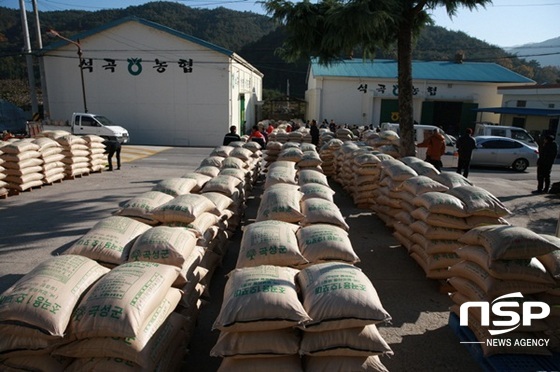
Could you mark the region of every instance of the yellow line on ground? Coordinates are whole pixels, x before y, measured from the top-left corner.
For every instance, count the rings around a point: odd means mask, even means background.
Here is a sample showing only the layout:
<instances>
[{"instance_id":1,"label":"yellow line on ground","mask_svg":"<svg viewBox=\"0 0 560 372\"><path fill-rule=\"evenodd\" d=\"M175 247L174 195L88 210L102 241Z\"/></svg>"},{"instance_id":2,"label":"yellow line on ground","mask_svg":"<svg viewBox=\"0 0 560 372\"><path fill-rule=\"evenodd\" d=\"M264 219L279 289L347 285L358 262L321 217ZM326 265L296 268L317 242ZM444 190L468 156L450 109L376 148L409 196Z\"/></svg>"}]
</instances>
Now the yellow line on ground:
<instances>
[{"instance_id":1,"label":"yellow line on ground","mask_svg":"<svg viewBox=\"0 0 560 372\"><path fill-rule=\"evenodd\" d=\"M153 146L132 146L128 145L122 147L121 154L121 162L129 162L140 159L148 157L165 150L169 149L171 147Z\"/></svg>"}]
</instances>

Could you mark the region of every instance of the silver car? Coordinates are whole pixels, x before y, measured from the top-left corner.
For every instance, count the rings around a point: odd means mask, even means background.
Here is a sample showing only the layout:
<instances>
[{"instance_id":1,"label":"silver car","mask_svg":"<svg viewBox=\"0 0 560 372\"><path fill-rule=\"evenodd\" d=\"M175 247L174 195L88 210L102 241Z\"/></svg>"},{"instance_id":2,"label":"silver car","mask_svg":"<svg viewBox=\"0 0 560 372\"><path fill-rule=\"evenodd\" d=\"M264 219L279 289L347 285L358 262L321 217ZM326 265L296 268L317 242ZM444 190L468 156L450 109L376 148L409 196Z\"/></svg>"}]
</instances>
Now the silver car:
<instances>
[{"instance_id":1,"label":"silver car","mask_svg":"<svg viewBox=\"0 0 560 372\"><path fill-rule=\"evenodd\" d=\"M494 136L476 136L477 148L472 152L471 165L496 166L501 166L511 168L516 171L521 172L525 171L528 166L536 166L538 158L538 148L530 146L520 141L504 137Z\"/></svg>"}]
</instances>

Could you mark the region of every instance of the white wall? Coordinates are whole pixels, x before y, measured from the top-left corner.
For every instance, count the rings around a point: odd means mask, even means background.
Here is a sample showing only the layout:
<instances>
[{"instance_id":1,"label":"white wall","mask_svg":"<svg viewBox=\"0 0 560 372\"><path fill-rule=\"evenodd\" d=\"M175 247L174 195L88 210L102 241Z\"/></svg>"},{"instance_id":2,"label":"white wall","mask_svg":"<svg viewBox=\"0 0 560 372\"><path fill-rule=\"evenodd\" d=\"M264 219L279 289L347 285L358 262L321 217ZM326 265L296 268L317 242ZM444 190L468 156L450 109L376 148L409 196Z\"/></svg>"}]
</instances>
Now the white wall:
<instances>
[{"instance_id":1,"label":"white wall","mask_svg":"<svg viewBox=\"0 0 560 372\"><path fill-rule=\"evenodd\" d=\"M234 117L232 107L237 106L237 95L231 93L230 58L226 55L160 30L131 21L87 37L81 41L84 59L93 58L93 72L84 71L87 102L89 112L107 116L129 130L132 144L196 146L213 146L220 144ZM52 120L70 120L72 112L83 111L80 77L76 46L70 44L47 54L44 59L49 94L50 116ZM142 72L135 76L129 72L127 59L142 58ZM184 73L178 64L179 59L193 59L193 73ZM117 67L113 73L103 68L105 58L115 59ZM155 59L166 62L168 66L162 74L156 71ZM253 82L260 94L262 81L259 75ZM249 70L241 65L240 70Z\"/></svg>"}]
</instances>

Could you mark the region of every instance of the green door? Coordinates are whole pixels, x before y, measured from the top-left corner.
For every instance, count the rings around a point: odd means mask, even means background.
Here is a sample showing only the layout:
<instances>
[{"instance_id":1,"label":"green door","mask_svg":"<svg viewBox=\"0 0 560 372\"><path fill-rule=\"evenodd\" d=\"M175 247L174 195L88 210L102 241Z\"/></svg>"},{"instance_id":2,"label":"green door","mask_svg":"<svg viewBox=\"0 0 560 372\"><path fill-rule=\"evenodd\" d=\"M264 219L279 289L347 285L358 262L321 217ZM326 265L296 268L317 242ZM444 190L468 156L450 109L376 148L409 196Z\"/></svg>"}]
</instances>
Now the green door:
<instances>
[{"instance_id":1,"label":"green door","mask_svg":"<svg viewBox=\"0 0 560 372\"><path fill-rule=\"evenodd\" d=\"M388 122L397 123L399 122L399 117L398 100L385 100L385 99L381 101L380 123Z\"/></svg>"},{"instance_id":2,"label":"green door","mask_svg":"<svg viewBox=\"0 0 560 372\"><path fill-rule=\"evenodd\" d=\"M245 129L246 124L245 113L245 95L240 93L239 98L240 109L239 107L240 116L239 120L240 126L240 132L239 130L240 135L242 135L246 133L246 127Z\"/></svg>"}]
</instances>

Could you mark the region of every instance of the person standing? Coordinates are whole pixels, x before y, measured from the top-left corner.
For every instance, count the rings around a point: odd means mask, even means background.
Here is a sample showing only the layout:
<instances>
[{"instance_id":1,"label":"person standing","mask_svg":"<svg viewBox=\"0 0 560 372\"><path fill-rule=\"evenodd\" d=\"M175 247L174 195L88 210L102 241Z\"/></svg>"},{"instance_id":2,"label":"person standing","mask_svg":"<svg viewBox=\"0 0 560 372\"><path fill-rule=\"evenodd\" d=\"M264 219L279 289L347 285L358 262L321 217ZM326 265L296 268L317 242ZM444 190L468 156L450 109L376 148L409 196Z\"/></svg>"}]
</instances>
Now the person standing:
<instances>
[{"instance_id":1,"label":"person standing","mask_svg":"<svg viewBox=\"0 0 560 372\"><path fill-rule=\"evenodd\" d=\"M457 173L461 174L462 173L465 178L468 178L469 171L470 167L470 163L472 155L472 151L476 148L476 140L472 136L472 128L467 128L464 134L459 137L456 144L458 154L458 158Z\"/></svg>"},{"instance_id":2,"label":"person standing","mask_svg":"<svg viewBox=\"0 0 560 372\"><path fill-rule=\"evenodd\" d=\"M310 126L311 143L318 147L319 139L319 129L317 126L316 120L312 120Z\"/></svg>"},{"instance_id":3,"label":"person standing","mask_svg":"<svg viewBox=\"0 0 560 372\"><path fill-rule=\"evenodd\" d=\"M417 145L419 147L427 147L426 156L426 161L433 165L439 171L441 171L442 165L441 157L445 152L445 139L441 133L434 128L429 136L426 137L425 140Z\"/></svg>"},{"instance_id":4,"label":"person standing","mask_svg":"<svg viewBox=\"0 0 560 372\"><path fill-rule=\"evenodd\" d=\"M120 170L121 166L120 151L121 153L121 144L119 141L115 140L106 140L102 142L105 146L105 152L107 155L108 167L108 171L112 171L113 169L112 158L116 153L117 170Z\"/></svg>"},{"instance_id":5,"label":"person standing","mask_svg":"<svg viewBox=\"0 0 560 372\"><path fill-rule=\"evenodd\" d=\"M543 143L539 150L539 157L537 163L537 181L538 183L537 190L532 192L538 194L548 192L550 187L550 176L552 167L555 161L558 154L558 150L556 142L554 140L554 136L550 134L543 136Z\"/></svg>"},{"instance_id":6,"label":"person standing","mask_svg":"<svg viewBox=\"0 0 560 372\"><path fill-rule=\"evenodd\" d=\"M226 146L230 144L231 142L238 141L241 139L239 135L236 132L236 126L231 125L229 129L230 129L230 132L225 135L223 141L223 145Z\"/></svg>"}]
</instances>

